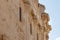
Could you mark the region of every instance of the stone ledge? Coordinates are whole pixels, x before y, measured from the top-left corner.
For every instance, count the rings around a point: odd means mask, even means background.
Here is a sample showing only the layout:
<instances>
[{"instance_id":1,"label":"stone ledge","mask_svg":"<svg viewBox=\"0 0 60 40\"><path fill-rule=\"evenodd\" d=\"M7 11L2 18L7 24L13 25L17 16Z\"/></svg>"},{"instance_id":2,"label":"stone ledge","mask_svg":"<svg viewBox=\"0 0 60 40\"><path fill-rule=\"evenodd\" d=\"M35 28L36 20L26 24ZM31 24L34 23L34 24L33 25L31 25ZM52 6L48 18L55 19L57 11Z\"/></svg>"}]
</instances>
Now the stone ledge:
<instances>
[{"instance_id":1,"label":"stone ledge","mask_svg":"<svg viewBox=\"0 0 60 40\"><path fill-rule=\"evenodd\" d=\"M44 11L46 9L44 5L38 3L38 7L42 8Z\"/></svg>"}]
</instances>

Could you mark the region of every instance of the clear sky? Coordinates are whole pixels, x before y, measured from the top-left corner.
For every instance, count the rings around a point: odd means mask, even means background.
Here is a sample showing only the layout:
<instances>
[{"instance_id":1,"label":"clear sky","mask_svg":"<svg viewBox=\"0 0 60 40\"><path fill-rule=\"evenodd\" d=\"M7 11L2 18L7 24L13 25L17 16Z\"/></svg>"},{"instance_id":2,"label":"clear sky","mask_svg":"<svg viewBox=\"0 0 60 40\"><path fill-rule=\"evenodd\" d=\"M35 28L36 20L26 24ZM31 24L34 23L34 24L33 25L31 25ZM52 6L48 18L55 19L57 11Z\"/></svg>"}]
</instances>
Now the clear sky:
<instances>
[{"instance_id":1,"label":"clear sky","mask_svg":"<svg viewBox=\"0 0 60 40\"><path fill-rule=\"evenodd\" d=\"M49 35L50 39L49 37L49 40L60 40L60 0L39 0L39 3L44 4L46 8L46 12L49 14L50 18L50 25L52 26L52 30Z\"/></svg>"}]
</instances>

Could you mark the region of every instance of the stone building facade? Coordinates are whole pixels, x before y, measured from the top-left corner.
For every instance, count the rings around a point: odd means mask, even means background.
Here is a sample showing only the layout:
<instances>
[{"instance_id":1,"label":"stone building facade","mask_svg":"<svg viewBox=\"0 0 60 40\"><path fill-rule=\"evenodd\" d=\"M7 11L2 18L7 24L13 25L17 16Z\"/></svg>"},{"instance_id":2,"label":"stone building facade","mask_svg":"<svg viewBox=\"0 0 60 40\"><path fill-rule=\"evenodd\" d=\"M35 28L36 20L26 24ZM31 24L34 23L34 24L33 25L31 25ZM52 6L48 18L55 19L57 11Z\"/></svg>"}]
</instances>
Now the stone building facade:
<instances>
[{"instance_id":1,"label":"stone building facade","mask_svg":"<svg viewBox=\"0 0 60 40\"><path fill-rule=\"evenodd\" d=\"M48 40L49 37L48 34L51 29L51 25L48 24L48 23L50 19L49 20L49 16L45 11L44 13L45 9L45 6L39 3L38 4L38 0L0 0L0 40Z\"/></svg>"}]
</instances>

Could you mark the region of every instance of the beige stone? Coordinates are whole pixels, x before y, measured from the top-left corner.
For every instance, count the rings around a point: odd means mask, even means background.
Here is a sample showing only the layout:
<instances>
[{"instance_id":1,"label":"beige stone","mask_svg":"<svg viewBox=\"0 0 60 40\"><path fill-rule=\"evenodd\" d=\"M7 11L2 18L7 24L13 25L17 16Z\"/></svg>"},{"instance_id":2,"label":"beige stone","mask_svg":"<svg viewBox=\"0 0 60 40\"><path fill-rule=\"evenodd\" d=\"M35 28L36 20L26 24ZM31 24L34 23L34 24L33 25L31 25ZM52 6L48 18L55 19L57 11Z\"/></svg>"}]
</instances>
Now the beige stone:
<instances>
[{"instance_id":1,"label":"beige stone","mask_svg":"<svg viewBox=\"0 0 60 40\"><path fill-rule=\"evenodd\" d=\"M48 40L49 36L48 38L48 34L51 29L51 27L48 23L50 19L49 20L49 15L43 11L45 11L45 6L39 3L38 4L38 0L0 0L0 40Z\"/></svg>"}]
</instances>

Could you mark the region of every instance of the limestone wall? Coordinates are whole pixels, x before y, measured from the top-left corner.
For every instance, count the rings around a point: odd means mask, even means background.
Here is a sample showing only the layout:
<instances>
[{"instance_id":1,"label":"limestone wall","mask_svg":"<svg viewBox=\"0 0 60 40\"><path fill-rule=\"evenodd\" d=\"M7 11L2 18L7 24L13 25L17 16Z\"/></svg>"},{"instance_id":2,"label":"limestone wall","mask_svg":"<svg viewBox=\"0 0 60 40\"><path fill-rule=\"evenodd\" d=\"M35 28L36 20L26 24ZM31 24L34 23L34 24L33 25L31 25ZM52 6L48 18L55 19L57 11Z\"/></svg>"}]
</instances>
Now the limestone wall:
<instances>
[{"instance_id":1,"label":"limestone wall","mask_svg":"<svg viewBox=\"0 0 60 40\"><path fill-rule=\"evenodd\" d=\"M47 40L48 38L48 34L51 29L51 27L48 23L50 19L49 20L49 15L48 14L44 12L45 8L45 6L41 4L38 3L38 0L0 0L0 40Z\"/></svg>"}]
</instances>

